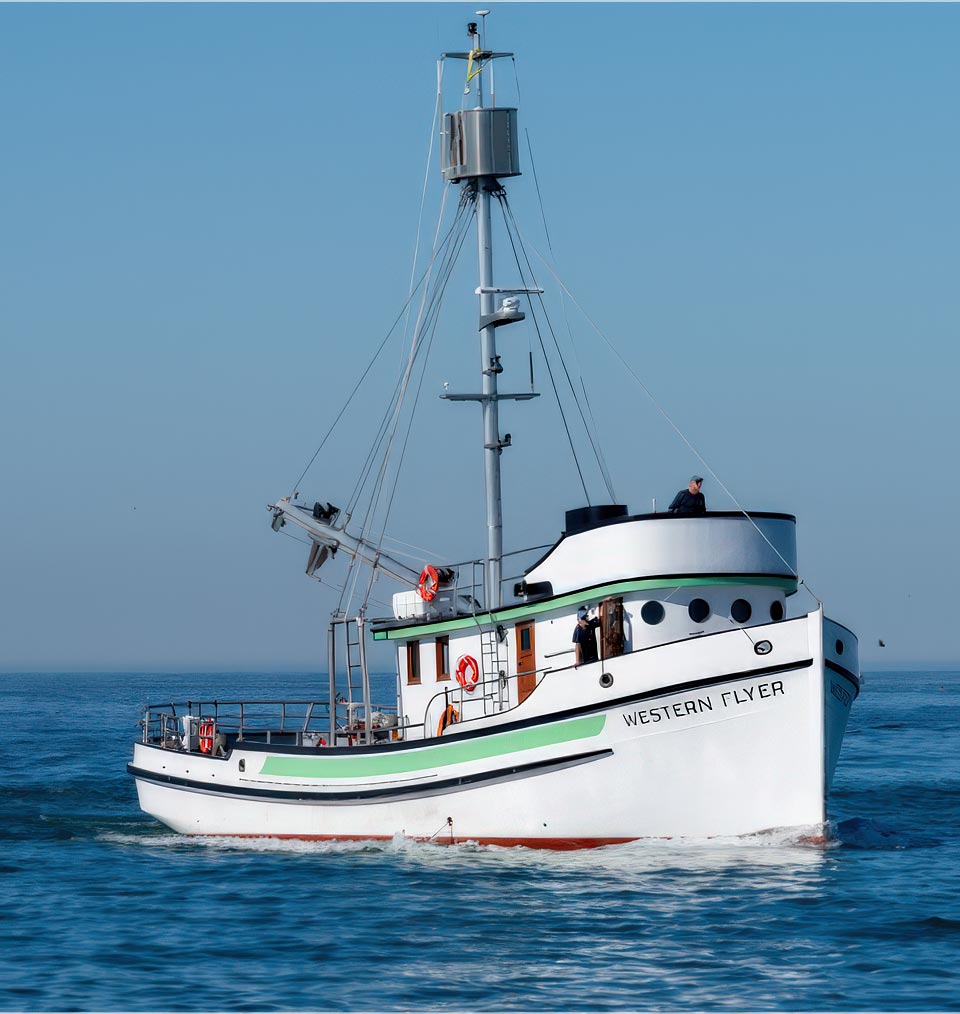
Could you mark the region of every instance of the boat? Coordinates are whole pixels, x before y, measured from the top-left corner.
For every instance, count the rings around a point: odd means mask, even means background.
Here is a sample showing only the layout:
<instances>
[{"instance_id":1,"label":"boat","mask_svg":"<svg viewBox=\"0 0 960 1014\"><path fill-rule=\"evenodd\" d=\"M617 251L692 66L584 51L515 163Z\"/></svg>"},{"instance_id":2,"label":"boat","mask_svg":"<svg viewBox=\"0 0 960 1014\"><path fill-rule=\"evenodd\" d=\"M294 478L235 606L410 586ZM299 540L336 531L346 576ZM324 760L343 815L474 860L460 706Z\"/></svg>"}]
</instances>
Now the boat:
<instances>
[{"instance_id":1,"label":"boat","mask_svg":"<svg viewBox=\"0 0 960 1014\"><path fill-rule=\"evenodd\" d=\"M454 224L437 238L429 265L410 295L421 294L410 350L376 440L384 461L363 463L371 499L364 512L353 495L345 508L294 491L267 506L274 531L296 532L309 546L307 575L347 566L346 590L328 625L328 678L313 700L223 700L145 705L130 765L142 810L180 834L353 841L404 838L435 842L565 849L594 847L649 838L740 836L787 828L823 835L827 800L851 706L861 690L857 636L825 615L819 598L803 604L794 515L744 509L635 513L612 499L573 505L546 545L528 553L520 577L504 578L500 462L512 439L499 431L499 403L537 398L533 385L502 389L498 333L537 313L543 297L529 262L517 257L501 278L494 274L492 208L512 222L505 181L521 174L517 107L496 105L492 77L496 62L513 55L484 47L485 11L468 26L469 50L442 54L466 72L465 91L473 99L442 118L440 162L445 196L458 195ZM479 390L440 397L480 406L487 551L482 559L405 561L384 537L389 454L407 441L403 407L434 335L440 300L468 229L475 229L478 254ZM371 648L391 650L396 681L387 700L370 671ZM373 616L369 590L394 582L390 615Z\"/></svg>"}]
</instances>

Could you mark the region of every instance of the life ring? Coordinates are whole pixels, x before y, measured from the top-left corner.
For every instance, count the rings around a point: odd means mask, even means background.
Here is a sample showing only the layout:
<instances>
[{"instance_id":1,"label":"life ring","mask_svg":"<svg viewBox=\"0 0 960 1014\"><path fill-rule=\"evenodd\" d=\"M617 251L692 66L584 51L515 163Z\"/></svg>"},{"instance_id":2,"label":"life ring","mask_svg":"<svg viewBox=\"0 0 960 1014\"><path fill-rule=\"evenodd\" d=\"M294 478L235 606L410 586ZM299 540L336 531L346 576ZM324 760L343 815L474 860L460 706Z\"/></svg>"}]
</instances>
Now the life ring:
<instances>
[{"instance_id":1,"label":"life ring","mask_svg":"<svg viewBox=\"0 0 960 1014\"><path fill-rule=\"evenodd\" d=\"M459 722L459 714L452 704L448 704L440 718L437 730L437 735L441 736L445 729Z\"/></svg>"},{"instance_id":2,"label":"life ring","mask_svg":"<svg viewBox=\"0 0 960 1014\"><path fill-rule=\"evenodd\" d=\"M201 753L212 754L213 750L215 731L215 723L212 721L202 721L199 726L199 748Z\"/></svg>"},{"instance_id":3,"label":"life ring","mask_svg":"<svg viewBox=\"0 0 960 1014\"><path fill-rule=\"evenodd\" d=\"M462 655L458 660L456 671L456 679L466 692L472 692L478 684L479 680L479 667L475 658L469 655Z\"/></svg>"},{"instance_id":4,"label":"life ring","mask_svg":"<svg viewBox=\"0 0 960 1014\"><path fill-rule=\"evenodd\" d=\"M433 600L436 596L440 581L437 569L431 565L426 565L423 569L420 576L417 590L419 595L424 601L429 602Z\"/></svg>"}]
</instances>

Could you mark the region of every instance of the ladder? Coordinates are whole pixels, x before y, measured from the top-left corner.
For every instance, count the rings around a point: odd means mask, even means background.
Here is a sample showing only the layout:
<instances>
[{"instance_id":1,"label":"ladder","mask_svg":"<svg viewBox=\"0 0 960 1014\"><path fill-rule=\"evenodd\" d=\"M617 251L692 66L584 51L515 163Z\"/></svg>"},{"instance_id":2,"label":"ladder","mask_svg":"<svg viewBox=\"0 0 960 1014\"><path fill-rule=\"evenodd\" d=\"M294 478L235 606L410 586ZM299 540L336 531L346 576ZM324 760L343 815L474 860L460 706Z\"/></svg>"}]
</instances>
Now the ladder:
<instances>
[{"instance_id":1,"label":"ladder","mask_svg":"<svg viewBox=\"0 0 960 1014\"><path fill-rule=\"evenodd\" d=\"M338 695L336 675L338 658L342 649L346 683L345 687L347 722L348 726L357 725L356 712L358 708L363 708L364 728L357 736L369 745L373 742L369 674L366 660L364 630L365 620L362 615L355 617L344 617L331 619L329 631L329 670L330 686L331 744L336 744L337 731L336 720Z\"/></svg>"},{"instance_id":2,"label":"ladder","mask_svg":"<svg viewBox=\"0 0 960 1014\"><path fill-rule=\"evenodd\" d=\"M508 682L508 671L506 642L506 633L501 641L498 631L503 627L481 630L481 663L484 711L485 715L501 712L509 706L507 690Z\"/></svg>"}]
</instances>

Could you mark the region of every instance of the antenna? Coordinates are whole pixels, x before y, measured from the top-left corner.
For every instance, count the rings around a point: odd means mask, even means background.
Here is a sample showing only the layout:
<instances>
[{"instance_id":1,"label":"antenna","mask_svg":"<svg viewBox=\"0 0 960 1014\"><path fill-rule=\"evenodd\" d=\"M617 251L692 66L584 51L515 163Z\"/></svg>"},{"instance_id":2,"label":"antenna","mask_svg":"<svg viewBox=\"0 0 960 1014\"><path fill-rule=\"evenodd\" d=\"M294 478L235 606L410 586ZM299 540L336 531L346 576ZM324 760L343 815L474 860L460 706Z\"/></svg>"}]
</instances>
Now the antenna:
<instances>
[{"instance_id":1,"label":"antenna","mask_svg":"<svg viewBox=\"0 0 960 1014\"><path fill-rule=\"evenodd\" d=\"M485 21L486 17L490 12L489 10L479 10L475 12L481 19L481 24L480 35L478 41L478 46L483 50L486 37ZM494 64L492 60L489 65L490 69L490 80L491 100L490 105L495 106Z\"/></svg>"}]
</instances>

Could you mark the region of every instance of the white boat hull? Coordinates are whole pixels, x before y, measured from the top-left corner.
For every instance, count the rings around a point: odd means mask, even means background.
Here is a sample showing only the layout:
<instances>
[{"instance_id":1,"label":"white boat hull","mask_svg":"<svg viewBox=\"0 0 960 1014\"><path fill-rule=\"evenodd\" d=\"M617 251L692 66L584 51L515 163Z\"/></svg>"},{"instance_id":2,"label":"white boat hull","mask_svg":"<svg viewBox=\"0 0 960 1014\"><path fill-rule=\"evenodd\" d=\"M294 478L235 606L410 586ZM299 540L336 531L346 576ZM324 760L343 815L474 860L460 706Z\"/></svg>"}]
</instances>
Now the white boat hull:
<instances>
[{"instance_id":1,"label":"white boat hull","mask_svg":"<svg viewBox=\"0 0 960 1014\"><path fill-rule=\"evenodd\" d=\"M554 675L516 711L516 720L483 728L483 720L458 726L440 738L410 743L309 752L260 747L234 750L222 759L138 743L130 769L136 778L141 807L174 830L187 834L320 839L387 839L400 835L420 839L561 848L586 847L649 837L742 835L780 827L817 827L825 821L825 797L858 681L854 672L824 656L824 622L819 610L806 617L667 645ZM613 677L612 687L600 686L601 670ZM769 640L770 652L759 654L754 645Z\"/></svg>"}]
</instances>

